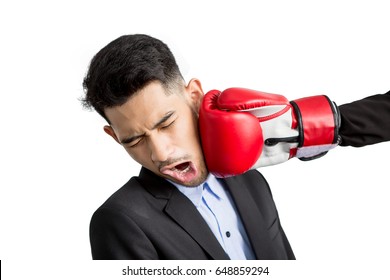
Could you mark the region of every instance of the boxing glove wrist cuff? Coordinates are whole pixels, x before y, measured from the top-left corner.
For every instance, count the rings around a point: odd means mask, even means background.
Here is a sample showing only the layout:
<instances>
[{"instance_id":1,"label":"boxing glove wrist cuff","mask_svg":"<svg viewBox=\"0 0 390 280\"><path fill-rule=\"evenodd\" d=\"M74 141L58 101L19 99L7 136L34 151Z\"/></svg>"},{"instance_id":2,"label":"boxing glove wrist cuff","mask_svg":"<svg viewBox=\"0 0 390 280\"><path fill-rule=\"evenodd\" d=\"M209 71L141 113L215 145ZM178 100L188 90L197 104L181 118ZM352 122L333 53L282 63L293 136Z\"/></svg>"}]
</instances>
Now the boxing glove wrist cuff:
<instances>
[{"instance_id":1,"label":"boxing glove wrist cuff","mask_svg":"<svg viewBox=\"0 0 390 280\"><path fill-rule=\"evenodd\" d=\"M318 95L294 100L290 102L294 110L295 120L293 123L299 131L298 149L296 157L308 160L316 158L324 154L329 150L337 146L339 139L340 115L337 107L326 95Z\"/></svg>"}]
</instances>

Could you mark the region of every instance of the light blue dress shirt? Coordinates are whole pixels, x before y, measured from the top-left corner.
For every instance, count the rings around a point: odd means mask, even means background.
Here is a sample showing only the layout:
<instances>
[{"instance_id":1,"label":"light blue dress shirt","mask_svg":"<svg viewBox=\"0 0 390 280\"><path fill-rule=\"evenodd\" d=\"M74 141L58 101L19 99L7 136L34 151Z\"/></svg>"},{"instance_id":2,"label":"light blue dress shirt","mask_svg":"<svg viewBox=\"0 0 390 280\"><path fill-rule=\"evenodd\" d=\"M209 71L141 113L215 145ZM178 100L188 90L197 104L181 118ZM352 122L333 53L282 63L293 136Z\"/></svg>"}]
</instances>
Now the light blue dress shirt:
<instances>
[{"instance_id":1,"label":"light blue dress shirt","mask_svg":"<svg viewBox=\"0 0 390 280\"><path fill-rule=\"evenodd\" d=\"M245 230L240 217L237 213L234 203L229 193L222 185L215 176L209 174L207 181L197 187L186 187L170 181L173 184L185 195L190 199L202 216L212 231L222 247L232 260L255 259L255 257Z\"/></svg>"}]
</instances>

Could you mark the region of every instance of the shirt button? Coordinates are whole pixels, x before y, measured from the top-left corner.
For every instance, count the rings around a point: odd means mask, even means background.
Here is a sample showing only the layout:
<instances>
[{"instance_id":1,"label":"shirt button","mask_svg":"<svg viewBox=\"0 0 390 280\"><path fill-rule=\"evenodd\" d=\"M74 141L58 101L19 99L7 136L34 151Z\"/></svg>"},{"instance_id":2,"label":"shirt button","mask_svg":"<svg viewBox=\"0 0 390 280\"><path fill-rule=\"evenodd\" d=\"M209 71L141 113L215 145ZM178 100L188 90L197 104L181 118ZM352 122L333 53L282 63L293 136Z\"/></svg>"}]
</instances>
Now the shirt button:
<instances>
[{"instance_id":1,"label":"shirt button","mask_svg":"<svg viewBox=\"0 0 390 280\"><path fill-rule=\"evenodd\" d=\"M231 235L232 234L228 231L226 231L226 236L229 238Z\"/></svg>"}]
</instances>

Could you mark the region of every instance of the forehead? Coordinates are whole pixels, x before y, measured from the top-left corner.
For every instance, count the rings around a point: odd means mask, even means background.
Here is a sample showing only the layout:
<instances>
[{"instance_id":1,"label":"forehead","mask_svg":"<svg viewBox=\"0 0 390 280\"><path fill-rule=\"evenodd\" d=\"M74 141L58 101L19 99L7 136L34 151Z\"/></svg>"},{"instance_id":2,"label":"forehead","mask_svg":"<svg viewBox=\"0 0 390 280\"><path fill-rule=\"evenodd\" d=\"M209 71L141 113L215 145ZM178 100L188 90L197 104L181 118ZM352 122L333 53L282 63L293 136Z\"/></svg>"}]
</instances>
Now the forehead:
<instances>
[{"instance_id":1,"label":"forehead","mask_svg":"<svg viewBox=\"0 0 390 280\"><path fill-rule=\"evenodd\" d=\"M149 126L162 117L169 111L176 111L186 105L182 93L175 93L167 94L166 90L157 82L152 82L141 90L124 103L123 105L105 109L105 113L110 121L113 128L117 130L127 130L136 128L138 126Z\"/></svg>"}]
</instances>

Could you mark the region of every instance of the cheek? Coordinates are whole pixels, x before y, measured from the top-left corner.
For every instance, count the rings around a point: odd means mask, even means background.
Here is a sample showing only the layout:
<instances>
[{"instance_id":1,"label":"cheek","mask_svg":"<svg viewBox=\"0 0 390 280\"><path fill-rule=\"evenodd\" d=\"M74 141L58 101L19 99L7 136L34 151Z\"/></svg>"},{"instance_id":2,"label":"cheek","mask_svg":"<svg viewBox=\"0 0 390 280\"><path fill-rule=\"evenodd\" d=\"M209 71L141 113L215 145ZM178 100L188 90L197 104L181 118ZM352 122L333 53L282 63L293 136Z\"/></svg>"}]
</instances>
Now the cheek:
<instances>
[{"instance_id":1,"label":"cheek","mask_svg":"<svg viewBox=\"0 0 390 280\"><path fill-rule=\"evenodd\" d=\"M140 149L125 149L128 154L129 154L131 158L140 164L144 166L147 166L148 158L148 154L146 150L144 149L138 148Z\"/></svg>"},{"instance_id":2,"label":"cheek","mask_svg":"<svg viewBox=\"0 0 390 280\"><path fill-rule=\"evenodd\" d=\"M179 129L179 135L181 143L184 143L185 146L194 149L200 147L200 142L197 124L197 121L192 118L191 118L186 122L187 123L180 128Z\"/></svg>"}]
</instances>

